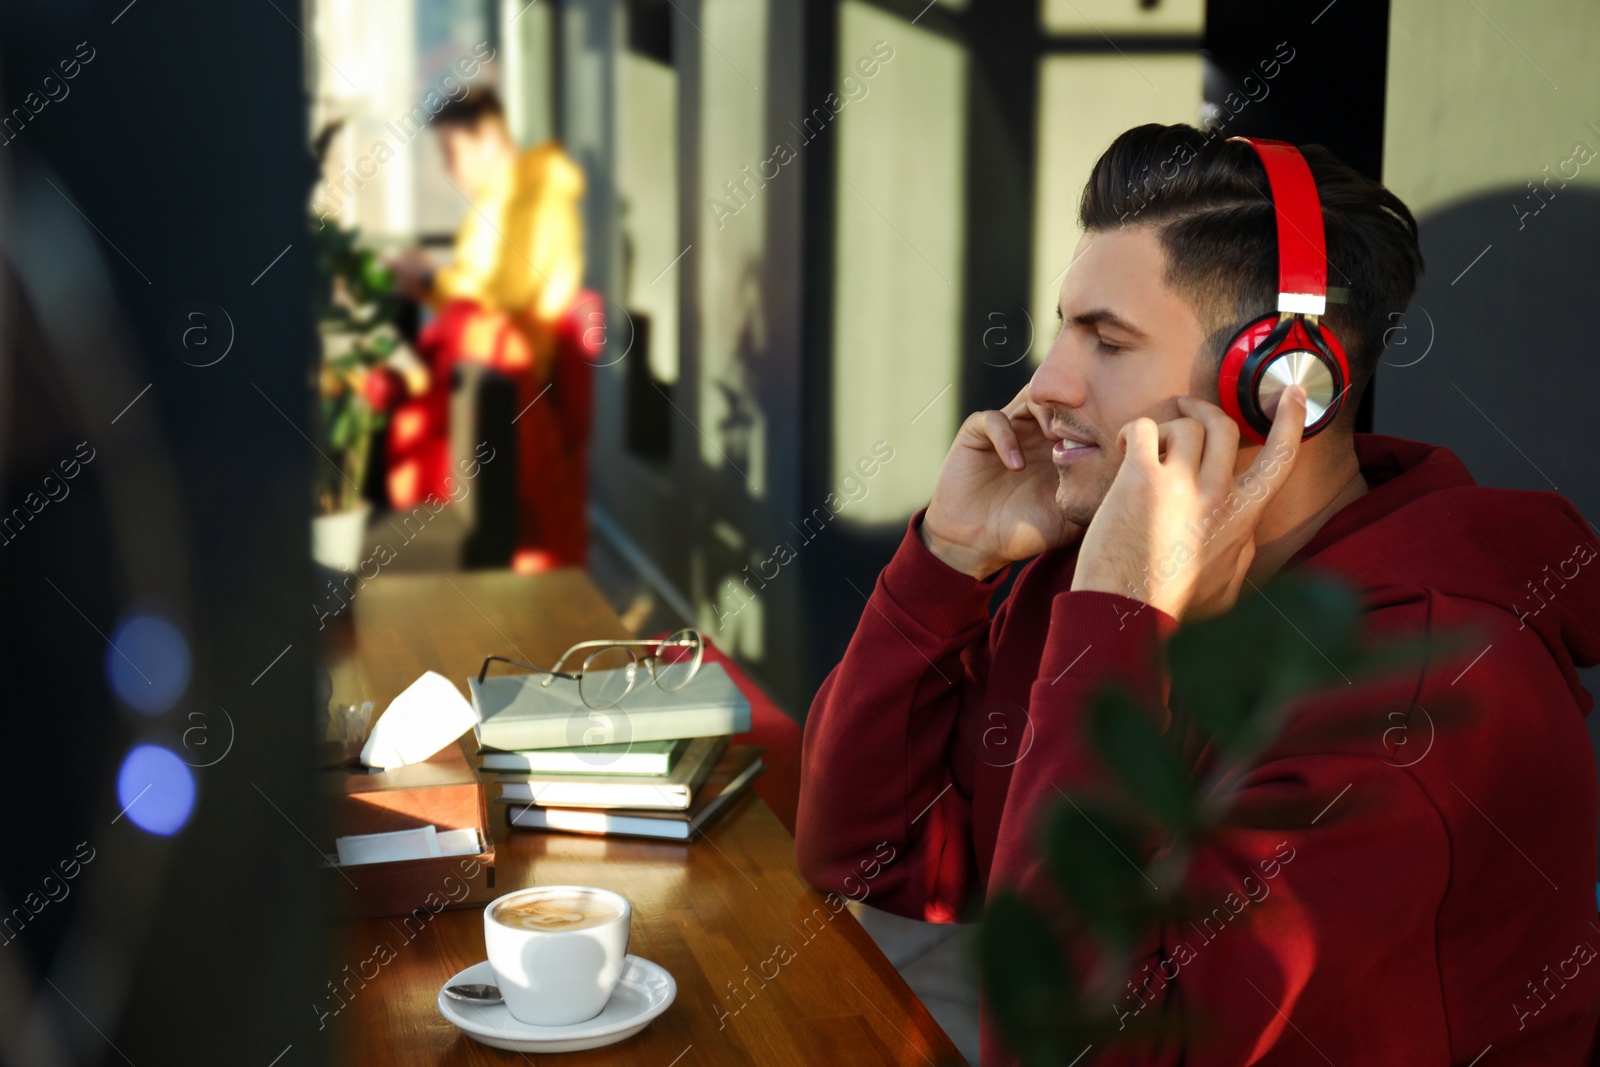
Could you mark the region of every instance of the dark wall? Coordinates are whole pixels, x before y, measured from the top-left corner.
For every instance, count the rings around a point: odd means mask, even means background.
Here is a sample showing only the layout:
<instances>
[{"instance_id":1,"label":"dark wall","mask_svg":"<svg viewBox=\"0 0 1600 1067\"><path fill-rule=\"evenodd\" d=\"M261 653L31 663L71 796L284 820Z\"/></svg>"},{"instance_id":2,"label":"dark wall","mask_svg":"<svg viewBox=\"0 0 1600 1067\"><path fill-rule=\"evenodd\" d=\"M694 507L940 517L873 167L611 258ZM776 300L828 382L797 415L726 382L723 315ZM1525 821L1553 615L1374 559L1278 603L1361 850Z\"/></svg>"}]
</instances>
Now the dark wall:
<instances>
[{"instance_id":1,"label":"dark wall","mask_svg":"<svg viewBox=\"0 0 1600 1067\"><path fill-rule=\"evenodd\" d=\"M1320 143L1361 173L1378 180L1382 178L1389 7L1387 0L1356 4L1309 0L1285 3L1262 0L1211 0L1206 7L1205 49L1208 59L1205 99L1220 106L1225 134L1278 139L1297 144ZM1376 389L1369 388L1358 411L1356 429L1370 432ZM1282 54L1291 57L1270 81L1261 80L1262 63Z\"/></svg>"},{"instance_id":2,"label":"dark wall","mask_svg":"<svg viewBox=\"0 0 1600 1067\"><path fill-rule=\"evenodd\" d=\"M1600 192L1552 184L1544 190L1550 201L1535 213L1526 186L1490 192L1420 219L1420 240L1428 270L1406 315L1396 322L1378 372L1377 432L1443 445L1455 452L1481 485L1561 493L1592 523L1600 511L1600 427L1587 389L1600 380L1594 366L1595 330L1589 314L1595 289L1594 250L1600 246ZM1600 667L1579 673L1590 692L1600 691ZM1588 721L1600 752L1600 715L1591 714Z\"/></svg>"},{"instance_id":3,"label":"dark wall","mask_svg":"<svg viewBox=\"0 0 1600 1067\"><path fill-rule=\"evenodd\" d=\"M1376 424L1378 431L1451 447L1483 485L1561 492L1586 516L1600 515L1600 430L1586 386L1600 379L1594 367L1595 329L1589 310L1595 287L1593 252L1600 243L1600 192L1574 186L1560 191L1539 214L1520 221L1508 205L1527 202L1526 187L1489 192L1420 219L1420 243L1428 267L1407 313L1396 322L1378 372L1380 387Z\"/></svg>"},{"instance_id":4,"label":"dark wall","mask_svg":"<svg viewBox=\"0 0 1600 1067\"><path fill-rule=\"evenodd\" d=\"M308 535L311 336L305 202L310 183L300 5L116 2L9 5L0 13L0 105L13 122L0 137L5 288L0 343L0 507L33 512L0 543L0 671L7 680L7 743L0 747L0 808L7 816L7 847L0 851L0 913L24 906L35 915L0 951L0 1061L23 1063L320 1063L323 1040L309 1007L327 978L319 858L303 834L320 838L310 736L314 653ZM178 695L141 712L112 693L113 676L157 689L182 676L182 651L190 665ZM125 754L148 743L171 755L140 791L116 784ZM163 619L179 637L174 646L133 636L123 626L138 615ZM195 787L193 811L173 836L150 833L164 810L180 810L184 781ZM90 455L64 487L62 462Z\"/></svg>"}]
</instances>

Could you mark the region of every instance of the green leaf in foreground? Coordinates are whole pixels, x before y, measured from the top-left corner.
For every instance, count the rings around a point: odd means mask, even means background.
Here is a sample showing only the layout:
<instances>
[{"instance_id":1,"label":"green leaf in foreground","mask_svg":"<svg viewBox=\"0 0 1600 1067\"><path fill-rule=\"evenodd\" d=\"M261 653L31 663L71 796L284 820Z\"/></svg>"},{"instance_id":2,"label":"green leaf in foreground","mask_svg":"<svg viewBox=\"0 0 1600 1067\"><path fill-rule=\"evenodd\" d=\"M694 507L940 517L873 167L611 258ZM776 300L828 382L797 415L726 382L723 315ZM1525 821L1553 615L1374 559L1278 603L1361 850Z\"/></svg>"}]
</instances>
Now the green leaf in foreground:
<instances>
[{"instance_id":1,"label":"green leaf in foreground","mask_svg":"<svg viewBox=\"0 0 1600 1067\"><path fill-rule=\"evenodd\" d=\"M1139 863L1141 847L1136 829L1110 811L1085 799L1068 800L1054 807L1046 823L1045 856L1048 869L1081 920L1098 939L1121 948L1131 947L1156 912L1158 891Z\"/></svg>"},{"instance_id":2,"label":"green leaf in foreground","mask_svg":"<svg viewBox=\"0 0 1600 1067\"><path fill-rule=\"evenodd\" d=\"M1229 613L1183 626L1168 642L1167 655L1172 681L1171 700L1204 727L1224 753L1236 756L1261 744L1271 732L1271 712L1293 697L1348 682L1348 671L1353 667L1360 606L1355 596L1338 584L1320 577L1289 574L1244 595Z\"/></svg>"},{"instance_id":3,"label":"green leaf in foreground","mask_svg":"<svg viewBox=\"0 0 1600 1067\"><path fill-rule=\"evenodd\" d=\"M983 991L996 1022L1010 1047L1029 1065L1063 1062L1063 1028L1077 1017L1075 985L1064 950L1045 920L1028 904L1009 891L1001 891L988 901L977 941L978 968Z\"/></svg>"},{"instance_id":4,"label":"green leaf in foreground","mask_svg":"<svg viewBox=\"0 0 1600 1067\"><path fill-rule=\"evenodd\" d=\"M1190 784L1176 752L1151 719L1151 714L1120 688L1108 687L1095 693L1090 712L1093 741L1098 756L1136 801L1169 831L1182 833L1191 826L1193 809Z\"/></svg>"}]
</instances>

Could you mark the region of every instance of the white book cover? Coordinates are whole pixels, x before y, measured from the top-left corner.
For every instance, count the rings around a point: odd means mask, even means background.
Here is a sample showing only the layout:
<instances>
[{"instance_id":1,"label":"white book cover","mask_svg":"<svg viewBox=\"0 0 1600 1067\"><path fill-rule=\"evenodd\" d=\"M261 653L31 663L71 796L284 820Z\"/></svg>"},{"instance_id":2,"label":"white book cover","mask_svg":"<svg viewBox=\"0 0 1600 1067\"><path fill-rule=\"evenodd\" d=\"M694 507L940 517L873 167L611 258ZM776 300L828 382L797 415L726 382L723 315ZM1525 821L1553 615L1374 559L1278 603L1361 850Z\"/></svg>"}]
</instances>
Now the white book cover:
<instances>
[{"instance_id":1,"label":"white book cover","mask_svg":"<svg viewBox=\"0 0 1600 1067\"><path fill-rule=\"evenodd\" d=\"M683 817L657 818L620 812L528 806L509 808L509 822L514 827L582 833L633 836L688 840L693 838L745 792L746 788L766 767L761 759L753 759L747 767L693 813L674 813Z\"/></svg>"},{"instance_id":2,"label":"white book cover","mask_svg":"<svg viewBox=\"0 0 1600 1067\"><path fill-rule=\"evenodd\" d=\"M707 777L727 746L726 737L704 737L693 740L678 764L669 774L647 777L602 775L569 776L499 775L500 799L544 806L614 808L685 809L689 807L695 790Z\"/></svg>"},{"instance_id":3,"label":"white book cover","mask_svg":"<svg viewBox=\"0 0 1600 1067\"><path fill-rule=\"evenodd\" d=\"M556 774L581 776L598 773L613 775L661 776L670 773L689 745L691 739L665 739L651 742L633 741L621 744L506 752L490 749L480 750L480 764L484 771L508 774Z\"/></svg>"}]
</instances>

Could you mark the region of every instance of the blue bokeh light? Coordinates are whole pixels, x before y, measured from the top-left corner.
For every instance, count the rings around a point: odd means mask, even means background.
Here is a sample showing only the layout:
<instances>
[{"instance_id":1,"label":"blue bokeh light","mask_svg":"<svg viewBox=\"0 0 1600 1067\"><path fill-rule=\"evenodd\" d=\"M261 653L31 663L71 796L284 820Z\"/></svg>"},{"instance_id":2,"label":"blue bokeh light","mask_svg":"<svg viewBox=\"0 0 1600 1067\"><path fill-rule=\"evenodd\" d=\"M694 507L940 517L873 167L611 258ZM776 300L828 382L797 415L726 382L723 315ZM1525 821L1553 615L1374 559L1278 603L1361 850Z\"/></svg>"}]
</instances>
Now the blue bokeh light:
<instances>
[{"instance_id":1,"label":"blue bokeh light","mask_svg":"<svg viewBox=\"0 0 1600 1067\"><path fill-rule=\"evenodd\" d=\"M118 775L117 790L119 805L125 818L150 833L165 836L173 835L186 823L195 806L196 784L191 770L176 754L165 748L151 743L133 747L124 760Z\"/></svg>"},{"instance_id":2,"label":"blue bokeh light","mask_svg":"<svg viewBox=\"0 0 1600 1067\"><path fill-rule=\"evenodd\" d=\"M147 715L161 714L173 706L184 694L190 676L191 660L189 647L181 633L164 619L148 614L134 614L124 619L113 632L105 654L106 674L120 701Z\"/></svg>"}]
</instances>

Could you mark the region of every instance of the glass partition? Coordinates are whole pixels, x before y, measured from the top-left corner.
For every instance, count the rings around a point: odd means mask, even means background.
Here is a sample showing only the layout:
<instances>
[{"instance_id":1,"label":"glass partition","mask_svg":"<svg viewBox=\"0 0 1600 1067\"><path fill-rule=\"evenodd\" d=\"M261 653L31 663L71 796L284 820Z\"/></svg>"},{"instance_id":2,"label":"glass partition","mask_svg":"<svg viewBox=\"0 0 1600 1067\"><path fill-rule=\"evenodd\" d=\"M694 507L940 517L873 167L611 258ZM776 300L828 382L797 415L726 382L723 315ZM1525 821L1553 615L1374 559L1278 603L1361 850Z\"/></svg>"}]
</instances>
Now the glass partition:
<instances>
[{"instance_id":1,"label":"glass partition","mask_svg":"<svg viewBox=\"0 0 1600 1067\"><path fill-rule=\"evenodd\" d=\"M959 419L958 371L963 284L967 54L960 44L867 4L849 0L841 8L839 51L840 85L836 94L816 103L799 136L816 136L824 125L837 125L836 240L834 301L832 487L841 497L863 483L860 462L875 469L889 449L893 458L871 480L869 489L838 516L850 524L900 521L925 502Z\"/></svg>"},{"instance_id":2,"label":"glass partition","mask_svg":"<svg viewBox=\"0 0 1600 1067\"><path fill-rule=\"evenodd\" d=\"M1029 357L1036 364L1042 359L1056 333L1056 305L1060 288L1081 233L1077 220L1079 197L1095 161L1117 135L1141 123L1198 123L1202 96L1201 56L1197 54L1059 55L1047 58L1041 65L1032 308L1035 338Z\"/></svg>"}]
</instances>

